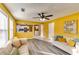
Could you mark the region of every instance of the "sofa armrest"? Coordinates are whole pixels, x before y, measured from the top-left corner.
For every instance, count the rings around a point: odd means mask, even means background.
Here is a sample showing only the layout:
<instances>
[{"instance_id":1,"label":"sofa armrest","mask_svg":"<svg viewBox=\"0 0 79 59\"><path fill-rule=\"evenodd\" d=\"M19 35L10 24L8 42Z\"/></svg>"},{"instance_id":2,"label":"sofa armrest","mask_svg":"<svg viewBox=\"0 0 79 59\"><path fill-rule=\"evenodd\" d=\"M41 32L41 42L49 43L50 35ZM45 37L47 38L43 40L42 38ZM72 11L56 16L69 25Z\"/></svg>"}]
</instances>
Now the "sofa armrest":
<instances>
[{"instance_id":1,"label":"sofa armrest","mask_svg":"<svg viewBox=\"0 0 79 59\"><path fill-rule=\"evenodd\" d=\"M10 55L17 55L18 53L18 49L14 47L13 46L12 52L11 50Z\"/></svg>"},{"instance_id":2,"label":"sofa armrest","mask_svg":"<svg viewBox=\"0 0 79 59\"><path fill-rule=\"evenodd\" d=\"M6 47L0 48L0 55L9 55L12 50L12 48L11 44L8 44Z\"/></svg>"}]
</instances>

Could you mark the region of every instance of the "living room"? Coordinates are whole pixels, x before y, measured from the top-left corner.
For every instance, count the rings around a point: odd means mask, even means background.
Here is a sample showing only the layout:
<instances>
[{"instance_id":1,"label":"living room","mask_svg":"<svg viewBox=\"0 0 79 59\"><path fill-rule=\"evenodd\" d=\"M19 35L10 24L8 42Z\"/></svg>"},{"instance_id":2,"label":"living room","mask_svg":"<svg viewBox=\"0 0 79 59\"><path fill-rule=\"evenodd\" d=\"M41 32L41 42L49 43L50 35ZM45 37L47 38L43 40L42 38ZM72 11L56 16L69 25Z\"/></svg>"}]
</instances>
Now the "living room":
<instances>
[{"instance_id":1,"label":"living room","mask_svg":"<svg viewBox=\"0 0 79 59\"><path fill-rule=\"evenodd\" d=\"M30 48L29 49L33 49L33 51L31 50L31 54L48 54L46 55L52 54L59 55L66 54L70 55L74 54L78 54L79 52L79 46L78 48L79 42L78 44L79 40L79 25L78 27L79 23L78 24L79 20L79 4L75 4L71 3L72 4L64 3L66 4L62 3L28 3L30 4L26 3L0 3L0 33L1 31L0 35L0 39L3 39L1 40L0 41L0 47L2 50L0 51L3 53L0 54L9 54L11 53L7 50L8 52L2 52L2 51L6 51L5 46L6 48L9 43L13 46L11 47L16 47L17 49L13 49L15 50L13 51L18 50L19 47L20 48L22 48L24 50L21 46L22 45L30 45ZM58 52L54 51L56 52L51 52L48 48L47 46L51 46L50 47L52 51L56 50L53 48L60 49L56 51L58 51ZM25 54L25 55L30 54L27 50L26 52L27 53L23 53L26 51L22 52L24 51L21 52L21 49L19 49L20 50L20 53L18 54ZM44 49L43 46L45 46L46 51L43 50ZM51 48L52 45L57 46ZM19 53L12 53L10 54L17 54ZM39 45L41 44L45 43L44 44L46 45ZM34 47L32 46L34 43ZM36 49L34 48L39 47ZM58 53L59 51L61 53ZM28 48L26 48L27 49L28 51ZM38 50L41 49L42 49L42 50ZM41 43L40 41L41 39ZM3 49L1 48L5 48Z\"/></svg>"}]
</instances>

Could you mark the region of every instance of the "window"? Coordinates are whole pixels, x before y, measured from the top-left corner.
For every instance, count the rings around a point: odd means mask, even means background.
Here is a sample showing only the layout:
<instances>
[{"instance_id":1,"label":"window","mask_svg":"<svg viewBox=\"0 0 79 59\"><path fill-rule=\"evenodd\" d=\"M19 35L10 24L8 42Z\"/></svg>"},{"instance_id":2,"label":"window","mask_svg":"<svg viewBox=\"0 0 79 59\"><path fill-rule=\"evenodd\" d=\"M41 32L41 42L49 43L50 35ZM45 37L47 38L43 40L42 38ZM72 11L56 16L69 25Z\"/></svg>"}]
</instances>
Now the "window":
<instances>
[{"instance_id":1,"label":"window","mask_svg":"<svg viewBox=\"0 0 79 59\"><path fill-rule=\"evenodd\" d=\"M0 47L5 46L8 40L8 18L0 9Z\"/></svg>"}]
</instances>

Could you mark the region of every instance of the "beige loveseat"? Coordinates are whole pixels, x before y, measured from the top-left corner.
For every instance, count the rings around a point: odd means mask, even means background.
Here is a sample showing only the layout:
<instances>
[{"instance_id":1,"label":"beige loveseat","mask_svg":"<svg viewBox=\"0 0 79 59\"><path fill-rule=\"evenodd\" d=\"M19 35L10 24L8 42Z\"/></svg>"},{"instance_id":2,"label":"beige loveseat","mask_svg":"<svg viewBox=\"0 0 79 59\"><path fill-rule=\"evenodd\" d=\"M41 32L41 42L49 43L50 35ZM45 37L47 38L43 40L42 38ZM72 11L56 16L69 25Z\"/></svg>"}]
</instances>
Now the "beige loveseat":
<instances>
[{"instance_id":1,"label":"beige loveseat","mask_svg":"<svg viewBox=\"0 0 79 59\"><path fill-rule=\"evenodd\" d=\"M11 42L5 47L4 48L0 48L0 55L19 55L23 54L28 55L29 54L27 46L29 46L27 44L27 40L15 40Z\"/></svg>"}]
</instances>

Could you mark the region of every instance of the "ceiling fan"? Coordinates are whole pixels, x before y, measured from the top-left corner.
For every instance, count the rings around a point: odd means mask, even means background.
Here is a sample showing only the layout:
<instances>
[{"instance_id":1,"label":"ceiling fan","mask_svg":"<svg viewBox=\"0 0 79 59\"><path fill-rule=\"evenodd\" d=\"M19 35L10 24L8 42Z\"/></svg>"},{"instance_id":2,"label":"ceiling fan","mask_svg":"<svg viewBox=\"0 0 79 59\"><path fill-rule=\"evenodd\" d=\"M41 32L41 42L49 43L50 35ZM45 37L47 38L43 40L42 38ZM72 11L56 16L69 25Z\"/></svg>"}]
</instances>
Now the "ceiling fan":
<instances>
[{"instance_id":1,"label":"ceiling fan","mask_svg":"<svg viewBox=\"0 0 79 59\"><path fill-rule=\"evenodd\" d=\"M45 19L46 20L51 20L48 18L54 16L52 15L45 15L45 13L41 12L43 13L40 13L36 14L40 17L32 17L35 18L40 18L41 20Z\"/></svg>"}]
</instances>

